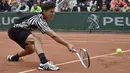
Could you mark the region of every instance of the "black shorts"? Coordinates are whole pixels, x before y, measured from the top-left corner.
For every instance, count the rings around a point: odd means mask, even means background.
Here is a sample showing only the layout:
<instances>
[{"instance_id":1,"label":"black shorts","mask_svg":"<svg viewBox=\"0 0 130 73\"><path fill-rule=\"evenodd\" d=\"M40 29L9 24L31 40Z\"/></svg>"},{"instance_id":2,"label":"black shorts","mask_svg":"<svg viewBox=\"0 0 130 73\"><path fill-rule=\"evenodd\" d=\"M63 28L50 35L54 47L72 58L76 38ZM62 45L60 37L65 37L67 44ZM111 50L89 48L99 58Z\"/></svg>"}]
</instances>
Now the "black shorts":
<instances>
[{"instance_id":1,"label":"black shorts","mask_svg":"<svg viewBox=\"0 0 130 73\"><path fill-rule=\"evenodd\" d=\"M13 40L17 43L24 49L25 49L25 47L27 44L25 42L27 38L31 33L29 30L21 28L11 28L8 30L8 34L9 38Z\"/></svg>"}]
</instances>

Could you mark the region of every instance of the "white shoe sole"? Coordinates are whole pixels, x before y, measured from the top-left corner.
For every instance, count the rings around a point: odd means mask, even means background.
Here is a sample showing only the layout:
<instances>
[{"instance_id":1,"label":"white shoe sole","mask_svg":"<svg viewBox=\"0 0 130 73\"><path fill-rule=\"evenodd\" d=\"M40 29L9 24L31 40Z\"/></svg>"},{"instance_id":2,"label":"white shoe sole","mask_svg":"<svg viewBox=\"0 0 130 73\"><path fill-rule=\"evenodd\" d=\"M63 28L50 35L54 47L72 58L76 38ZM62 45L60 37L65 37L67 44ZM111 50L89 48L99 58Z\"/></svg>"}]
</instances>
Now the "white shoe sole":
<instances>
[{"instance_id":1,"label":"white shoe sole","mask_svg":"<svg viewBox=\"0 0 130 73\"><path fill-rule=\"evenodd\" d=\"M54 70L50 69L44 69L40 67L38 67L38 70L45 70L56 71L61 70L59 68L57 69L52 69Z\"/></svg>"}]
</instances>

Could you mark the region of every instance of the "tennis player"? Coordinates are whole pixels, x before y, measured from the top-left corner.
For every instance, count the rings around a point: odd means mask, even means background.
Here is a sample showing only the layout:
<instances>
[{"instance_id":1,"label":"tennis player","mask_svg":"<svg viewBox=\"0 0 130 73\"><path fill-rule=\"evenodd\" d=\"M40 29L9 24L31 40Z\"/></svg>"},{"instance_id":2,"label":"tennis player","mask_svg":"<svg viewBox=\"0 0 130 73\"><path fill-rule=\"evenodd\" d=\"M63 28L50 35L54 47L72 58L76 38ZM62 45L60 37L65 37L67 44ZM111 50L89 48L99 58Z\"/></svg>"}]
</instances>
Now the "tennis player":
<instances>
[{"instance_id":1,"label":"tennis player","mask_svg":"<svg viewBox=\"0 0 130 73\"><path fill-rule=\"evenodd\" d=\"M72 47L73 49L73 45L72 45L59 36L48 26L47 21L48 20L52 20L52 19L55 14L54 10L55 8L55 3L54 3L50 1L45 3L42 6L42 12L38 14L29 15L29 16L22 17L16 21L13 25L13 27L11 27L8 31L8 36L19 45L23 48L23 50L13 55L8 55L8 58L7 56L8 61L19 61L21 57L29 55L35 52L36 52L39 57L41 63L40 64L38 68L40 70L53 70L51 71L59 70L59 67L58 67L52 63L52 62L47 59L44 53L42 43L39 37L32 33L31 31L34 29L39 29L43 34L47 34L48 35L52 38L57 42L67 47L69 51L73 52Z\"/></svg>"}]
</instances>

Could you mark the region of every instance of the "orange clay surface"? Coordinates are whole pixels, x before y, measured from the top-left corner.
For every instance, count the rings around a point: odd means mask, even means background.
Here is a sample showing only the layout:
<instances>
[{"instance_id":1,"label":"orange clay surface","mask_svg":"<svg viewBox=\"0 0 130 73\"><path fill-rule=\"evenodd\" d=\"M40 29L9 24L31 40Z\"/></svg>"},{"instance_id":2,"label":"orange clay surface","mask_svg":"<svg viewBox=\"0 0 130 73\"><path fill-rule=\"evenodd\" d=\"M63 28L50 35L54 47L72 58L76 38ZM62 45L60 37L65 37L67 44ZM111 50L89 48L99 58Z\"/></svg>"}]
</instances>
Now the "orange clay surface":
<instances>
[{"instance_id":1,"label":"orange clay surface","mask_svg":"<svg viewBox=\"0 0 130 73\"><path fill-rule=\"evenodd\" d=\"M121 33L120 34L112 33L92 33L74 32L57 32L58 34L66 40L71 43L77 48L86 48L88 51L91 58L91 64L90 68L86 69L84 68L78 60L78 58L76 55L76 54L69 52L67 48L59 44L46 35L43 35L39 32L35 32L36 35L40 37L43 43L43 49L48 59L52 61L61 68L60 69L59 71L41 71L37 70L37 68L40 62L38 57L35 53L31 55L24 57L23 58L23 59L18 62L8 62L6 58L8 54L14 54L21 50L22 50L22 48L18 46L15 42L9 39L7 35L7 32L0 32L0 73L130 73L130 35L129 33L125 34ZM114 54L117 48L122 48L122 49L124 53L121 55Z\"/></svg>"}]
</instances>

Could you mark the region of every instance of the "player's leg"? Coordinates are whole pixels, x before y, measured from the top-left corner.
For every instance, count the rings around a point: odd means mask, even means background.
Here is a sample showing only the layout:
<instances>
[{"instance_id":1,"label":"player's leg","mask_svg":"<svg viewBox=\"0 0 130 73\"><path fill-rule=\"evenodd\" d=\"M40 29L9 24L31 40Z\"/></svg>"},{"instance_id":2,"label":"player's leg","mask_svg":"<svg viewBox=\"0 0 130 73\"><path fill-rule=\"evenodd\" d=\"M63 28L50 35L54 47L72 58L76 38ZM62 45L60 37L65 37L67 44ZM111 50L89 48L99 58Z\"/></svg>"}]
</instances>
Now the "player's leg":
<instances>
[{"instance_id":1,"label":"player's leg","mask_svg":"<svg viewBox=\"0 0 130 73\"><path fill-rule=\"evenodd\" d=\"M25 42L28 44L30 43L34 45L35 48L34 49L37 54L43 53L43 48L42 44L41 39L33 34L30 34L27 38Z\"/></svg>"},{"instance_id":2,"label":"player's leg","mask_svg":"<svg viewBox=\"0 0 130 73\"><path fill-rule=\"evenodd\" d=\"M41 63L39 67L38 68L38 69L43 70L44 69L57 70L60 68L58 67L57 67L51 63L49 63L51 62L47 60L45 54L43 52L42 42L41 42L40 38L36 36L29 31L24 29L16 28L11 28L8 32L9 37L21 46L24 50L18 53L19 54L12 55L15 56L16 61L20 58L18 57L24 56L28 54L27 52L30 52L29 48L26 48L27 45L32 44L34 45L34 49L33 47L34 50L38 55L40 59Z\"/></svg>"},{"instance_id":3,"label":"player's leg","mask_svg":"<svg viewBox=\"0 0 130 73\"><path fill-rule=\"evenodd\" d=\"M34 45L33 45L29 44L31 45L26 45L26 48L17 53L13 55L8 55L7 59L10 61L19 61L20 57L21 57L32 54L33 52L34 54Z\"/></svg>"},{"instance_id":4,"label":"player's leg","mask_svg":"<svg viewBox=\"0 0 130 73\"><path fill-rule=\"evenodd\" d=\"M30 34L27 39L26 42L28 42L33 43L35 48L34 49L37 54L38 55L41 62L40 66L37 68L41 70L47 69L50 70L59 70L59 67L58 67L54 65L49 61L47 59L43 51L43 48L42 43L39 37L35 36L34 34Z\"/></svg>"},{"instance_id":5,"label":"player's leg","mask_svg":"<svg viewBox=\"0 0 130 73\"><path fill-rule=\"evenodd\" d=\"M34 52L34 45L32 44L28 45L26 45L26 48L19 52L18 53L19 56L21 57L35 53Z\"/></svg>"},{"instance_id":6,"label":"player's leg","mask_svg":"<svg viewBox=\"0 0 130 73\"><path fill-rule=\"evenodd\" d=\"M12 28L8 30L8 34L9 38L13 40L19 45L23 48L23 50L19 52L18 53L13 55L10 55L6 58L10 61L18 61L20 57L28 55L33 53L34 51L34 47L32 43L25 43L25 42L27 38L31 33L31 32L25 29L19 28Z\"/></svg>"}]
</instances>

